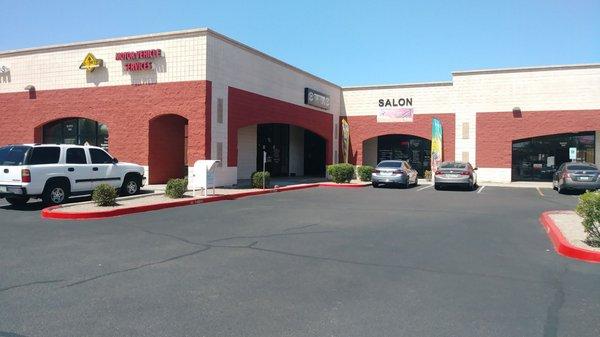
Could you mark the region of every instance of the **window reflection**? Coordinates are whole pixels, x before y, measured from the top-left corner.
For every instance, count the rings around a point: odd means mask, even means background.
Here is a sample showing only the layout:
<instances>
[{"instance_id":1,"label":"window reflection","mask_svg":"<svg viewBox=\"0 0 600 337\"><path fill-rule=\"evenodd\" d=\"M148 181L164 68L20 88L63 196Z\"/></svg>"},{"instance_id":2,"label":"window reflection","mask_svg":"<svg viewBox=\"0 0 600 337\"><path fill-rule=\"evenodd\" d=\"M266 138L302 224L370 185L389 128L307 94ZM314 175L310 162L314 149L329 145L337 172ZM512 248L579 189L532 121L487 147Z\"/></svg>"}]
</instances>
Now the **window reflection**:
<instances>
[{"instance_id":1,"label":"window reflection","mask_svg":"<svg viewBox=\"0 0 600 337\"><path fill-rule=\"evenodd\" d=\"M577 161L595 162L595 135L592 131L573 134L563 134L539 137L513 141L512 148L512 180L539 181L551 181L555 171L562 163L571 161L569 158L569 148L573 147L577 148Z\"/></svg>"},{"instance_id":2,"label":"window reflection","mask_svg":"<svg viewBox=\"0 0 600 337\"><path fill-rule=\"evenodd\" d=\"M97 122L93 120L82 118L70 118L56 121L47 124L43 126L43 143L58 144L76 144L81 145L88 144L102 147L108 151L108 129L106 125Z\"/></svg>"}]
</instances>

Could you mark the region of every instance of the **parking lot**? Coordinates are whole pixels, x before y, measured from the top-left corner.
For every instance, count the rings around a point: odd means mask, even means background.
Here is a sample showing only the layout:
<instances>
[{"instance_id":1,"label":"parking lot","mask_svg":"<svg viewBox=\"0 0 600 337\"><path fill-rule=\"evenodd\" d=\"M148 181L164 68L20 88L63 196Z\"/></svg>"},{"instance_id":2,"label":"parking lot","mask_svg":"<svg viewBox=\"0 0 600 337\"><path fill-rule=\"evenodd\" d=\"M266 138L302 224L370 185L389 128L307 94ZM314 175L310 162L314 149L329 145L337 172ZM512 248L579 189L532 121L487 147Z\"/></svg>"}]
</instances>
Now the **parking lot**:
<instances>
[{"instance_id":1,"label":"parking lot","mask_svg":"<svg viewBox=\"0 0 600 337\"><path fill-rule=\"evenodd\" d=\"M560 195L550 189L493 187L486 186L470 192L454 190L437 191L425 184L409 189L377 188L316 188L171 209L98 221L54 221L41 219L37 204L20 211L0 203L0 336L426 336L600 336L600 267L572 260L557 255L539 223L538 217L544 210L571 209L577 204L577 195Z\"/></svg>"}]
</instances>

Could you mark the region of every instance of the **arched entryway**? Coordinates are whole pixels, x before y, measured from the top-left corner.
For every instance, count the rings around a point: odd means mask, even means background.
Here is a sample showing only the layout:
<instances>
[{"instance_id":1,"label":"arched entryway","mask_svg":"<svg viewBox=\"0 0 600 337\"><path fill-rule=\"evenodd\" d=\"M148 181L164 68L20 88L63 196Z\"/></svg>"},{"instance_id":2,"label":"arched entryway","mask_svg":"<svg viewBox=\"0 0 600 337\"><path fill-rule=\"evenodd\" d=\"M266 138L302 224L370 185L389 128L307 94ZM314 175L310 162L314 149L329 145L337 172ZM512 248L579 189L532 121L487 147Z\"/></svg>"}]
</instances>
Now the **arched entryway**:
<instances>
[{"instance_id":1,"label":"arched entryway","mask_svg":"<svg viewBox=\"0 0 600 337\"><path fill-rule=\"evenodd\" d=\"M370 138L364 141L362 145L362 151L363 165L375 166L383 160L403 160L408 161L411 166L418 171L421 177L426 170L430 170L431 146L431 140L413 135L397 134L389 134Z\"/></svg>"},{"instance_id":2,"label":"arched entryway","mask_svg":"<svg viewBox=\"0 0 600 337\"><path fill-rule=\"evenodd\" d=\"M109 138L108 127L104 124L97 121L85 118L79 118L78 117L61 119L49 122L41 126L41 140L35 140L43 143L56 144L75 144L82 145L86 144L98 146L108 149L108 142Z\"/></svg>"},{"instance_id":3,"label":"arched entryway","mask_svg":"<svg viewBox=\"0 0 600 337\"><path fill-rule=\"evenodd\" d=\"M325 174L327 142L323 137L309 130L296 125L277 123L266 123L242 127L237 130L238 149L237 153L238 179L248 179L254 171L262 170L263 160L263 150L266 151L267 161L265 167L268 172L275 177L300 176L309 177L323 177Z\"/></svg>"},{"instance_id":4,"label":"arched entryway","mask_svg":"<svg viewBox=\"0 0 600 337\"><path fill-rule=\"evenodd\" d=\"M149 184L161 184L165 183L172 178L181 178L187 175L187 141L188 137L187 132L188 120L181 116L173 114L157 116L149 121L149 147L148 158Z\"/></svg>"}]
</instances>

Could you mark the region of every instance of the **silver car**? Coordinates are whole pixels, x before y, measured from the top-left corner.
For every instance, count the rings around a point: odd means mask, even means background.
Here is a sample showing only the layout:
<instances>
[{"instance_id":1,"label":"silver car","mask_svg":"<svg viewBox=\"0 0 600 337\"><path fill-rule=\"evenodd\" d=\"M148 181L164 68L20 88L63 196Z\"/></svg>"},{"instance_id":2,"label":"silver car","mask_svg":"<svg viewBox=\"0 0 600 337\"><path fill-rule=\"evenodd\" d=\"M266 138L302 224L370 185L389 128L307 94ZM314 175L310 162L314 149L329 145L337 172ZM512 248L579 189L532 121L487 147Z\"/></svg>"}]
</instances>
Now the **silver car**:
<instances>
[{"instance_id":1,"label":"silver car","mask_svg":"<svg viewBox=\"0 0 600 337\"><path fill-rule=\"evenodd\" d=\"M412 169L408 162L399 160L386 160L379 163L373 172L371 180L372 182L372 186L376 188L382 184L385 185L398 185L407 188L411 185L418 185L418 173L416 170Z\"/></svg>"},{"instance_id":2,"label":"silver car","mask_svg":"<svg viewBox=\"0 0 600 337\"><path fill-rule=\"evenodd\" d=\"M578 190L582 191L589 190L600 190L600 173L596 165L583 162L570 162L568 163L563 163L554 174L553 179L553 188L560 193L562 193L567 190Z\"/></svg>"},{"instance_id":3,"label":"silver car","mask_svg":"<svg viewBox=\"0 0 600 337\"><path fill-rule=\"evenodd\" d=\"M475 172L476 168L473 168L469 162L458 162L455 161L451 162L442 162L435 173L434 184L435 190L445 186L460 186L471 190L475 189L477 182L477 175Z\"/></svg>"}]
</instances>

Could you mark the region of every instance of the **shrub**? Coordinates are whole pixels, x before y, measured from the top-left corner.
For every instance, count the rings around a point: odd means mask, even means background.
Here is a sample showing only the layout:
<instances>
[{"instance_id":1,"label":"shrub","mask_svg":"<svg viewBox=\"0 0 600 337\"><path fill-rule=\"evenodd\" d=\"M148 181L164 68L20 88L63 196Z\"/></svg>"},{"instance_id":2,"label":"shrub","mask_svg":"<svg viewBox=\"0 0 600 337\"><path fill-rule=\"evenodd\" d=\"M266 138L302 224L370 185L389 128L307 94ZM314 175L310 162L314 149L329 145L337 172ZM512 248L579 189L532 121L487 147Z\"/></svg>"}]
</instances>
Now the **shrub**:
<instances>
[{"instance_id":1,"label":"shrub","mask_svg":"<svg viewBox=\"0 0 600 337\"><path fill-rule=\"evenodd\" d=\"M342 183L349 182L353 179L354 175L354 166L346 163L340 164L335 164L327 166L327 172L331 177L334 182L338 183Z\"/></svg>"},{"instance_id":2,"label":"shrub","mask_svg":"<svg viewBox=\"0 0 600 337\"><path fill-rule=\"evenodd\" d=\"M117 192L116 189L107 184L99 184L94 190L92 194L92 199L97 205L102 207L107 206L112 206L116 205Z\"/></svg>"},{"instance_id":3,"label":"shrub","mask_svg":"<svg viewBox=\"0 0 600 337\"><path fill-rule=\"evenodd\" d=\"M183 178L184 179L170 179L167 183L166 189L165 192L166 196L172 198L182 198L184 195L187 189L187 179Z\"/></svg>"},{"instance_id":4,"label":"shrub","mask_svg":"<svg viewBox=\"0 0 600 337\"><path fill-rule=\"evenodd\" d=\"M270 172L266 171L263 174L263 171L257 171L253 173L252 172L251 179L252 187L255 188L262 188L263 186L263 178L264 180L264 185L267 189L268 188L270 184Z\"/></svg>"},{"instance_id":5,"label":"shrub","mask_svg":"<svg viewBox=\"0 0 600 337\"><path fill-rule=\"evenodd\" d=\"M427 181L431 181L432 179L432 172L430 170L426 170L424 173L424 177Z\"/></svg>"},{"instance_id":6,"label":"shrub","mask_svg":"<svg viewBox=\"0 0 600 337\"><path fill-rule=\"evenodd\" d=\"M358 176L361 181L371 181L371 177L374 170L375 169L371 166L366 165L364 166L360 166L357 168Z\"/></svg>"},{"instance_id":7,"label":"shrub","mask_svg":"<svg viewBox=\"0 0 600 337\"><path fill-rule=\"evenodd\" d=\"M592 246L600 247L600 192L587 192L580 196L580 201L576 208L576 212L583 218L582 224L587 235L587 239L586 243Z\"/></svg>"}]
</instances>

